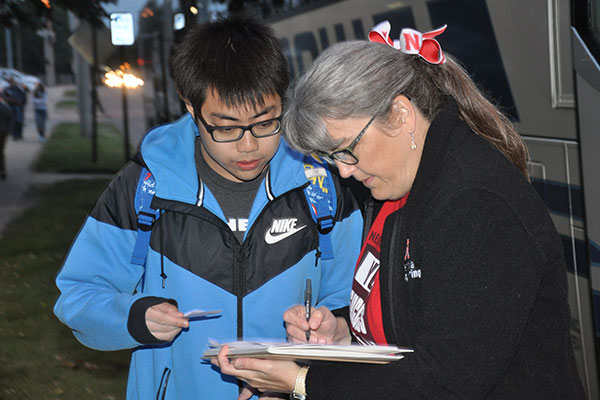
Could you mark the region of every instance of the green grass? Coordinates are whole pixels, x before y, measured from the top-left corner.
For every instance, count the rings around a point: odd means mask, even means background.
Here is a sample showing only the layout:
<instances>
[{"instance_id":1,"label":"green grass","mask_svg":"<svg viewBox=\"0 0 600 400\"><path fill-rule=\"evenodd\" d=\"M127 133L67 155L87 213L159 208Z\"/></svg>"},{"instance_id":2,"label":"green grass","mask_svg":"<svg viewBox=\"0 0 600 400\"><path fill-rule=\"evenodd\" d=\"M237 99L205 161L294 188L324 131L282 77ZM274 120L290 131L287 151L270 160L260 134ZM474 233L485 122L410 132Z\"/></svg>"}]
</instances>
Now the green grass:
<instances>
[{"instance_id":1,"label":"green grass","mask_svg":"<svg viewBox=\"0 0 600 400\"><path fill-rule=\"evenodd\" d=\"M55 107L58 109L72 109L76 108L78 102L74 99L64 99L57 102Z\"/></svg>"},{"instance_id":2,"label":"green grass","mask_svg":"<svg viewBox=\"0 0 600 400\"><path fill-rule=\"evenodd\" d=\"M77 96L77 90L75 89L68 89L70 90L65 90L63 94L64 97L73 98Z\"/></svg>"},{"instance_id":3,"label":"green grass","mask_svg":"<svg viewBox=\"0 0 600 400\"><path fill-rule=\"evenodd\" d=\"M64 122L58 124L35 164L34 169L39 172L80 173L115 173L124 163L124 149L123 138L119 131L111 124L98 123L97 160L94 164L92 160L92 141L90 137L85 137L80 134L80 127L78 123Z\"/></svg>"},{"instance_id":4,"label":"green grass","mask_svg":"<svg viewBox=\"0 0 600 400\"><path fill-rule=\"evenodd\" d=\"M78 343L69 329L57 320L52 311L58 293L54 280L72 241L90 208L109 180L103 179L89 180L73 180L32 189L28 193L37 203L8 225L0 242L0 344L0 400L30 399L41 400L99 399L124 399L129 356L129 351L105 352L91 350Z\"/></svg>"}]
</instances>

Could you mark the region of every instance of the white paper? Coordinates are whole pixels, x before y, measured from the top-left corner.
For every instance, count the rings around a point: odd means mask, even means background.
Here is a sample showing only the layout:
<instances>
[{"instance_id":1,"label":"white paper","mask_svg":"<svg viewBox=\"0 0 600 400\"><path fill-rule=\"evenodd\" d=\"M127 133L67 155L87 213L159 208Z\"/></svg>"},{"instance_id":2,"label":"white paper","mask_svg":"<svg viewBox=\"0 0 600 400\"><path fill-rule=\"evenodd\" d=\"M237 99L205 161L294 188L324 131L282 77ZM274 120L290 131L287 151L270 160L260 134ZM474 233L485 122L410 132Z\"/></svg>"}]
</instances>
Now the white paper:
<instances>
[{"instance_id":1,"label":"white paper","mask_svg":"<svg viewBox=\"0 0 600 400\"><path fill-rule=\"evenodd\" d=\"M402 353L413 352L413 349L394 346L323 345L313 344L271 343L247 342L228 342L229 352L228 356L232 358L239 357L279 358L305 360L321 360L374 363L386 363L404 358ZM210 343L209 348L203 353L203 358L215 358L224 344Z\"/></svg>"}]
</instances>

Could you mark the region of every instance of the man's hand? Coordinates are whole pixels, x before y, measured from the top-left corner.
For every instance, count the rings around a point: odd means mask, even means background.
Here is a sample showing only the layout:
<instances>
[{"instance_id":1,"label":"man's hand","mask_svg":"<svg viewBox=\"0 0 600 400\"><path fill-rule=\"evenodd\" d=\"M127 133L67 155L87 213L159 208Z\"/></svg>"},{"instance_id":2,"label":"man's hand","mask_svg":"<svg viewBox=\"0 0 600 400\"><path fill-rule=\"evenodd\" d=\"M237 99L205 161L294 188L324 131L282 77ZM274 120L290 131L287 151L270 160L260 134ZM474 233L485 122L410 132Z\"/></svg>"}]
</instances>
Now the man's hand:
<instances>
[{"instance_id":1,"label":"man's hand","mask_svg":"<svg viewBox=\"0 0 600 400\"><path fill-rule=\"evenodd\" d=\"M146 325L151 334L158 339L166 341L171 341L182 330L180 329L189 327L189 322L187 318L185 318L183 313L178 310L176 306L167 302L164 302L148 308L145 314Z\"/></svg>"}]
</instances>

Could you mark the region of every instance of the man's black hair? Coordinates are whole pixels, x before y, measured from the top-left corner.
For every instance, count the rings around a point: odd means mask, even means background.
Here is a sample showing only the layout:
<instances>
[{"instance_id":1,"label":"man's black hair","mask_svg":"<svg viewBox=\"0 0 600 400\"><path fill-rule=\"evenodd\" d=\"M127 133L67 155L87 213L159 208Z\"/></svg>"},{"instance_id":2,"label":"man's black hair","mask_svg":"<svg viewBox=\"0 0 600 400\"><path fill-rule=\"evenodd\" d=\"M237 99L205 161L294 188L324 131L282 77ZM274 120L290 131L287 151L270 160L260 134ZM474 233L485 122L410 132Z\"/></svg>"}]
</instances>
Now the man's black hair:
<instances>
[{"instance_id":1,"label":"man's black hair","mask_svg":"<svg viewBox=\"0 0 600 400\"><path fill-rule=\"evenodd\" d=\"M214 89L220 100L229 107L245 106L249 104L255 107L263 104L264 96L276 94L283 98L289 82L288 66L282 50L280 41L276 38L272 29L264 23L251 17L238 15L230 18L206 23L191 28L182 41L175 49L171 61L171 67L178 92L182 98L189 101L196 112L200 111L209 91Z\"/></svg>"}]
</instances>

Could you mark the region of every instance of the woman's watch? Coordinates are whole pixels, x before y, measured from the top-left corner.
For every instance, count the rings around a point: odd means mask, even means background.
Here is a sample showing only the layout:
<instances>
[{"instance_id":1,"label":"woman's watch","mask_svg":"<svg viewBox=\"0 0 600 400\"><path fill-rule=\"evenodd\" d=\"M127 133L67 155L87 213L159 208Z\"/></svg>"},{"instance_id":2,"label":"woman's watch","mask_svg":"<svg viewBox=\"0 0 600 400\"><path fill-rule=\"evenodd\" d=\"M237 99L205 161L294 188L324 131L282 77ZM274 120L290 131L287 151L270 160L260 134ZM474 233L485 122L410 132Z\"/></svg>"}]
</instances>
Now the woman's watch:
<instances>
[{"instance_id":1,"label":"woman's watch","mask_svg":"<svg viewBox=\"0 0 600 400\"><path fill-rule=\"evenodd\" d=\"M307 400L305 381L306 381L306 376L308 372L309 368L308 366L303 366L299 371L296 377L295 384L292 392L290 396L290 400Z\"/></svg>"}]
</instances>

